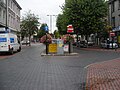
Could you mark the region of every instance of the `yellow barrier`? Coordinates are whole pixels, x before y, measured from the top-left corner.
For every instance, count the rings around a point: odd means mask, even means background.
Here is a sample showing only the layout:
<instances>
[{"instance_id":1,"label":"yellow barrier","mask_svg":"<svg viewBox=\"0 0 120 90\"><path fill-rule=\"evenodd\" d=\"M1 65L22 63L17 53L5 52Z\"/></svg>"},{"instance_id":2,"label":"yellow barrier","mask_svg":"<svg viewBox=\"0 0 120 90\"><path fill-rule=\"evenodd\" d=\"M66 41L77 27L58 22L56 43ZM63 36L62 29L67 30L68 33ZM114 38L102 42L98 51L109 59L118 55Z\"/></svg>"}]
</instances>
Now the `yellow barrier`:
<instances>
[{"instance_id":1,"label":"yellow barrier","mask_svg":"<svg viewBox=\"0 0 120 90\"><path fill-rule=\"evenodd\" d=\"M56 53L57 51L57 44L49 44L48 51L50 53Z\"/></svg>"}]
</instances>

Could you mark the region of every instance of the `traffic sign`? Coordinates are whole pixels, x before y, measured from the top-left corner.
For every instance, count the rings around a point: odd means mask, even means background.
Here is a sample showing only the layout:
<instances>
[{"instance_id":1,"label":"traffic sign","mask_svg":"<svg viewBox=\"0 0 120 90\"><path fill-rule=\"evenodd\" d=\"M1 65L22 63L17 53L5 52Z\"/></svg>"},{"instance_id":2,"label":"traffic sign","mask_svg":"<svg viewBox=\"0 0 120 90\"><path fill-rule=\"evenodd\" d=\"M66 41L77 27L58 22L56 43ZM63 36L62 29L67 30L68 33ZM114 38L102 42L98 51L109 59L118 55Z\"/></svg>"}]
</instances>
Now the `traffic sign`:
<instances>
[{"instance_id":1,"label":"traffic sign","mask_svg":"<svg viewBox=\"0 0 120 90\"><path fill-rule=\"evenodd\" d=\"M48 49L49 53L56 53L57 51L57 44L49 44L49 48Z\"/></svg>"},{"instance_id":2,"label":"traffic sign","mask_svg":"<svg viewBox=\"0 0 120 90\"><path fill-rule=\"evenodd\" d=\"M67 33L74 33L74 29L72 25L68 25L67 28Z\"/></svg>"},{"instance_id":3,"label":"traffic sign","mask_svg":"<svg viewBox=\"0 0 120 90\"><path fill-rule=\"evenodd\" d=\"M45 31L48 31L48 26L45 26Z\"/></svg>"},{"instance_id":4,"label":"traffic sign","mask_svg":"<svg viewBox=\"0 0 120 90\"><path fill-rule=\"evenodd\" d=\"M115 36L115 33L114 32L110 32L110 36L113 36L111 37Z\"/></svg>"}]
</instances>

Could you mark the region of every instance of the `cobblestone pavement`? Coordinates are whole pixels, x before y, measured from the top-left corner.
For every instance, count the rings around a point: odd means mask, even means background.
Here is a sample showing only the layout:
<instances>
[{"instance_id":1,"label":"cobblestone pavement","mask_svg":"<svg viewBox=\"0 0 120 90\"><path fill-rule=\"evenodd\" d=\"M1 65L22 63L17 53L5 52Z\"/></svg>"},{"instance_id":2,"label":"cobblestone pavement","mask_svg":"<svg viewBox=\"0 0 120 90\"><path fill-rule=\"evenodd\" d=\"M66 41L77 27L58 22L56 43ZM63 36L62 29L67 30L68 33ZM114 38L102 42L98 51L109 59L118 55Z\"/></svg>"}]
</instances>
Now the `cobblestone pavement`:
<instances>
[{"instance_id":1,"label":"cobblestone pavement","mask_svg":"<svg viewBox=\"0 0 120 90\"><path fill-rule=\"evenodd\" d=\"M108 71L111 75L113 75L110 70L114 71L112 72L116 72L114 70L119 70L116 68L110 67L113 69L108 69L113 63L110 61L112 63L107 66L108 68L106 68L102 65L107 65L107 61L120 57L120 56L119 52L101 52L89 50L90 51L85 50L81 50L77 48L76 47L76 52L79 53L77 56L43 56L43 57L39 54L46 48L42 45L35 45L35 44L30 47L24 46L21 52L17 53L10 57L2 60L0 60L0 90L98 90L100 89L93 88L95 84L94 84L97 77L93 78L96 74L94 71L99 72L99 73L103 70L105 74L106 76L107 74ZM107 75L104 81L102 77L102 79L103 81L98 80L101 82L112 81L114 78L110 79L109 78ZM117 64L114 65L117 65L119 69L119 66L119 60L115 60L117 61ZM104 90L108 90L110 89L106 89L107 87L106 83L105 85L106 85L104 89L102 88ZM114 74L116 78L119 74L119 71L117 75L115 73ZM99 77L103 75L99 74L96 75ZM117 82L119 82L114 80L116 84ZM96 67L94 68L93 66L95 65ZM102 62L105 61L103 64L101 62ZM96 63L97 64L92 64L92 63ZM112 90L116 90L118 89L114 89ZM105 68L103 69L100 68L104 68L103 67Z\"/></svg>"},{"instance_id":2,"label":"cobblestone pavement","mask_svg":"<svg viewBox=\"0 0 120 90\"><path fill-rule=\"evenodd\" d=\"M106 61L99 63L92 64L88 66L87 65L88 70L87 75L86 90L120 90L120 59L118 59L116 60Z\"/></svg>"},{"instance_id":3,"label":"cobblestone pavement","mask_svg":"<svg viewBox=\"0 0 120 90\"><path fill-rule=\"evenodd\" d=\"M7 58L3 60L0 61L0 90L85 90L86 72L86 71L83 67L78 56L59 56L55 57L51 56L45 57L41 57L40 53L44 48L44 46L40 46L40 45L37 46L33 45L33 46L25 48L20 52L15 54L14 57Z\"/></svg>"}]
</instances>

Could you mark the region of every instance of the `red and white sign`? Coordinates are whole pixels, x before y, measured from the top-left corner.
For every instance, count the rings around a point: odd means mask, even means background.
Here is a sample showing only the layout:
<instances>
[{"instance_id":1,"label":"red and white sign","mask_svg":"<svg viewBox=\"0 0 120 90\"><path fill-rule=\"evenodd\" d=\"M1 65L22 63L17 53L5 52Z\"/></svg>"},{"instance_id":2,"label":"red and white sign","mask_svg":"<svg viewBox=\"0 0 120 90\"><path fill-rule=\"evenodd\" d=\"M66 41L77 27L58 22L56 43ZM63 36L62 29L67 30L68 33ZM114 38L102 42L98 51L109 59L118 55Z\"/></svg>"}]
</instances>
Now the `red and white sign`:
<instances>
[{"instance_id":1,"label":"red and white sign","mask_svg":"<svg viewBox=\"0 0 120 90\"><path fill-rule=\"evenodd\" d=\"M110 32L110 36L115 36L115 33L114 32Z\"/></svg>"},{"instance_id":2,"label":"red and white sign","mask_svg":"<svg viewBox=\"0 0 120 90\"><path fill-rule=\"evenodd\" d=\"M68 25L67 28L67 33L73 33L74 31L74 29L72 25Z\"/></svg>"}]
</instances>

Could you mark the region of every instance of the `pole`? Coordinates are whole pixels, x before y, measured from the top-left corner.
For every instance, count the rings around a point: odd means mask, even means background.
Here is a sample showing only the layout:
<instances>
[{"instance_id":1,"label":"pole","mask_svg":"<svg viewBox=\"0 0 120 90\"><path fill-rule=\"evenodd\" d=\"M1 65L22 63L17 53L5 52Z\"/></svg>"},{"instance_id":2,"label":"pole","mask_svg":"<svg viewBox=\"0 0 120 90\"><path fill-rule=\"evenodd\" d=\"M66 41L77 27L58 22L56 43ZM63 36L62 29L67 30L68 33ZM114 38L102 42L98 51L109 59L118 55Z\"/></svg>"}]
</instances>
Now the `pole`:
<instances>
[{"instance_id":1,"label":"pole","mask_svg":"<svg viewBox=\"0 0 120 90\"><path fill-rule=\"evenodd\" d=\"M69 37L69 55L71 52L71 47L70 36Z\"/></svg>"},{"instance_id":2,"label":"pole","mask_svg":"<svg viewBox=\"0 0 120 90\"><path fill-rule=\"evenodd\" d=\"M46 33L46 54L48 54L48 47L47 36L47 31Z\"/></svg>"},{"instance_id":3,"label":"pole","mask_svg":"<svg viewBox=\"0 0 120 90\"><path fill-rule=\"evenodd\" d=\"M46 16L50 16L50 31L52 34L52 16L58 16L56 15L48 15Z\"/></svg>"},{"instance_id":4,"label":"pole","mask_svg":"<svg viewBox=\"0 0 120 90\"><path fill-rule=\"evenodd\" d=\"M52 34L52 15L50 15L50 28Z\"/></svg>"},{"instance_id":5,"label":"pole","mask_svg":"<svg viewBox=\"0 0 120 90\"><path fill-rule=\"evenodd\" d=\"M50 16L50 31L52 34L52 15L48 15L46 16Z\"/></svg>"}]
</instances>

